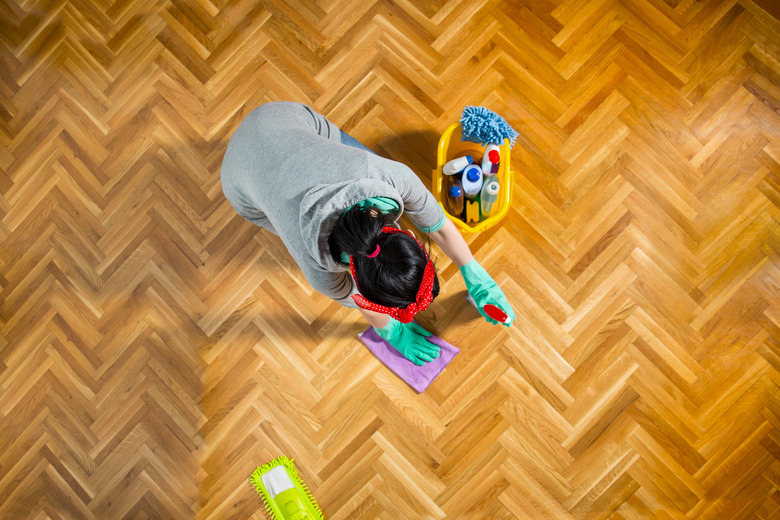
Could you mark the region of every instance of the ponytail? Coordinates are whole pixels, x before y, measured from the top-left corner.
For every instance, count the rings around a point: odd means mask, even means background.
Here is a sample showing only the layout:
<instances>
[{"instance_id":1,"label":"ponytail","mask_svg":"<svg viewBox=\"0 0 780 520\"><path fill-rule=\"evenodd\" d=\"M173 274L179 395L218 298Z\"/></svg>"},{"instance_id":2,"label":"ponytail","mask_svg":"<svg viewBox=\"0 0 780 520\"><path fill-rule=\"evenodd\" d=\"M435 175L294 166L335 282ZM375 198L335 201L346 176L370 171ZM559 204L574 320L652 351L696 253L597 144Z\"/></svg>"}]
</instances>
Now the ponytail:
<instances>
[{"instance_id":1,"label":"ponytail","mask_svg":"<svg viewBox=\"0 0 780 520\"><path fill-rule=\"evenodd\" d=\"M360 294L370 301L389 307L405 307L411 303L415 302L428 258L415 239L404 233L382 233L383 226L393 226L395 216L378 212L354 206L337 220L328 241L334 259L340 262L340 252L353 256ZM434 277L433 296L437 296L439 291L438 279Z\"/></svg>"}]
</instances>

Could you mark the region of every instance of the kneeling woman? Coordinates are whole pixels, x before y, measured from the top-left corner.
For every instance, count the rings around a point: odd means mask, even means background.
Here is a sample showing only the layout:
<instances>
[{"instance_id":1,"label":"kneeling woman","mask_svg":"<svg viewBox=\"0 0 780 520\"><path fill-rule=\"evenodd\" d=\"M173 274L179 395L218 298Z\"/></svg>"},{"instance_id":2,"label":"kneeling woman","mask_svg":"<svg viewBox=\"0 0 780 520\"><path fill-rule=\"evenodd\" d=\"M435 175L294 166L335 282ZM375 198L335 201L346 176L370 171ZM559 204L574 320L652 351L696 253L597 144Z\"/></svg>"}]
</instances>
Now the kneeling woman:
<instances>
[{"instance_id":1,"label":"kneeling woman","mask_svg":"<svg viewBox=\"0 0 780 520\"><path fill-rule=\"evenodd\" d=\"M430 333L411 320L415 314L425 309L438 294L439 284L429 253L411 232L399 230L395 223L404 212L419 230L428 234L459 267L469 293L486 319L497 324L481 310L487 304L498 306L513 320L514 314L502 291L472 256L467 244L431 194L413 172L403 164L379 157L308 106L290 102L274 102L260 106L249 114L230 139L222 165L221 178L224 195L242 217L279 236L311 285L317 291L347 307L357 307L376 332L413 362L420 365L439 356L439 347L426 340Z\"/></svg>"}]
</instances>

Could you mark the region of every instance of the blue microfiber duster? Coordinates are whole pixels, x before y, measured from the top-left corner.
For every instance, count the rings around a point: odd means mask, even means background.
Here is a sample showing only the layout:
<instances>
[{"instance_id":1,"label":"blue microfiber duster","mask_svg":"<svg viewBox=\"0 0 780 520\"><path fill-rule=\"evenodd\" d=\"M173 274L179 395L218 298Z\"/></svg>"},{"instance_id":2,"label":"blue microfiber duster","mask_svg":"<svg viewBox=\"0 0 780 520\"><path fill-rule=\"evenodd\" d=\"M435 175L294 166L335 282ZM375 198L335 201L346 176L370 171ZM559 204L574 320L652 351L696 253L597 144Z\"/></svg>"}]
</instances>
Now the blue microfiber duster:
<instances>
[{"instance_id":1,"label":"blue microfiber duster","mask_svg":"<svg viewBox=\"0 0 780 520\"><path fill-rule=\"evenodd\" d=\"M460 121L462 128L462 140L479 143L484 146L490 143L502 144L505 138L510 140L510 148L513 146L518 134L503 118L494 112L484 107L467 106L463 111Z\"/></svg>"}]
</instances>

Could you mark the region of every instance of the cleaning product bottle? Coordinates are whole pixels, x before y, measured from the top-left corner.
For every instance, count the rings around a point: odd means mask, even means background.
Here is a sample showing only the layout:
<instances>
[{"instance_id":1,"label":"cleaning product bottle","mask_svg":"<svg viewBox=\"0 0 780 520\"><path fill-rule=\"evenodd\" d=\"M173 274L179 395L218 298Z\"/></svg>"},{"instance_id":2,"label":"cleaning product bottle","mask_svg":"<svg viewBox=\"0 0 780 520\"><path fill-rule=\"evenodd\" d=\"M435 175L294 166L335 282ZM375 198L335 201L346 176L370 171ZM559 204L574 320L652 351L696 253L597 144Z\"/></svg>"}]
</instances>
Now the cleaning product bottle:
<instances>
[{"instance_id":1,"label":"cleaning product bottle","mask_svg":"<svg viewBox=\"0 0 780 520\"><path fill-rule=\"evenodd\" d=\"M464 169L462 176L462 184L466 199L473 200L479 195L483 182L483 173L480 167L475 164L471 164Z\"/></svg>"},{"instance_id":2,"label":"cleaning product bottle","mask_svg":"<svg viewBox=\"0 0 780 520\"><path fill-rule=\"evenodd\" d=\"M450 215L460 218L462 218L464 207L464 194L461 182L457 175L445 176L445 185L444 204L445 208Z\"/></svg>"},{"instance_id":3,"label":"cleaning product bottle","mask_svg":"<svg viewBox=\"0 0 780 520\"><path fill-rule=\"evenodd\" d=\"M489 143L485 149L481 165L483 173L485 176L493 174L497 174L500 161L500 149L498 144L493 143Z\"/></svg>"},{"instance_id":4,"label":"cleaning product bottle","mask_svg":"<svg viewBox=\"0 0 780 520\"><path fill-rule=\"evenodd\" d=\"M468 165L472 163L472 158L471 154L466 156L460 157L455 158L443 165L442 169L442 173L446 175L452 175L460 172L464 170Z\"/></svg>"},{"instance_id":5,"label":"cleaning product bottle","mask_svg":"<svg viewBox=\"0 0 780 520\"><path fill-rule=\"evenodd\" d=\"M501 323L510 324L512 320L506 313L497 306L492 304L487 304L483 307L483 311L491 318ZM469 294L466 298L468 302L472 304L476 308L478 308L477 304Z\"/></svg>"},{"instance_id":6,"label":"cleaning product bottle","mask_svg":"<svg viewBox=\"0 0 780 520\"><path fill-rule=\"evenodd\" d=\"M490 214L497 199L500 188L499 182L492 176L483 183L483 186L480 193L480 210L482 219L487 218Z\"/></svg>"}]
</instances>

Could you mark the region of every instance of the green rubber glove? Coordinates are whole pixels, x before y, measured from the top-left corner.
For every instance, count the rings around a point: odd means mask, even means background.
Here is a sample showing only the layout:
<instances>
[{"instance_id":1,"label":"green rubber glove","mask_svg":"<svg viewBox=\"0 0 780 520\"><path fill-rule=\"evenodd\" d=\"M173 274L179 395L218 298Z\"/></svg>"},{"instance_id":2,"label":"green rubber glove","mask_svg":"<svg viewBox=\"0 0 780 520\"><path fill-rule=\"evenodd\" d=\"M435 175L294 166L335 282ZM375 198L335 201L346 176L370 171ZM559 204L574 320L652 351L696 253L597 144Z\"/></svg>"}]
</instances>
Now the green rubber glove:
<instances>
[{"instance_id":1,"label":"green rubber glove","mask_svg":"<svg viewBox=\"0 0 780 520\"><path fill-rule=\"evenodd\" d=\"M390 317L389 322L384 328L375 328L377 334L381 337L408 359L417 365L422 366L425 362L429 362L439 357L440 353L440 347L427 340L432 334L415 322L405 323L400 322Z\"/></svg>"},{"instance_id":2,"label":"green rubber glove","mask_svg":"<svg viewBox=\"0 0 780 520\"><path fill-rule=\"evenodd\" d=\"M496 283L476 260L472 259L469 263L459 268L464 280L469 294L476 305L479 311L488 322L494 324L501 323L491 318L483 310L484 306L490 304L497 306L509 317L508 321L504 325L509 327L516 317L504 294Z\"/></svg>"}]
</instances>

